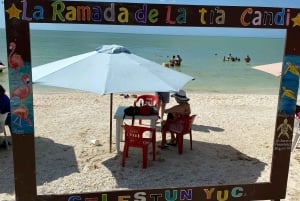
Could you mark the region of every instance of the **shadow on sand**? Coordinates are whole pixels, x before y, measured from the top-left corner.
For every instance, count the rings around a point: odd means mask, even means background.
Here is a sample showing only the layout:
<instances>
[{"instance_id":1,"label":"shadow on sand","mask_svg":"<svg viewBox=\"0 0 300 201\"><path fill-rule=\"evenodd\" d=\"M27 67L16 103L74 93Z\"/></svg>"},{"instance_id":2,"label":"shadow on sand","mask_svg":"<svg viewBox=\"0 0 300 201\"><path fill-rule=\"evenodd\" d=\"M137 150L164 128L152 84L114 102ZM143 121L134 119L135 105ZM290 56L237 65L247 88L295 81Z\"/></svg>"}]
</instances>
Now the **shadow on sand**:
<instances>
[{"instance_id":1,"label":"shadow on sand","mask_svg":"<svg viewBox=\"0 0 300 201\"><path fill-rule=\"evenodd\" d=\"M183 154L179 155L175 146L170 146L164 150L157 148L156 157L156 161L152 161L151 156L152 152L149 153L148 169L142 169L142 153L140 149L129 149L129 157L124 168L120 165L122 153L98 162L110 171L112 176L116 181L116 189L144 189L159 188L199 186L226 184L254 183L258 180L268 164L247 155L229 145L204 142L193 139L193 150L189 150L189 139L184 139ZM73 147L66 145L56 143L51 139L36 137L35 141L37 181L37 185L41 185L69 175L73 173L78 173L79 169ZM0 149L0 160L1 164L0 169L0 193L14 193L13 162L12 146L9 150ZM193 125L193 131L208 132L213 131L222 133L224 129L216 127L197 125ZM156 145L160 144L159 140Z\"/></svg>"},{"instance_id":2,"label":"shadow on sand","mask_svg":"<svg viewBox=\"0 0 300 201\"><path fill-rule=\"evenodd\" d=\"M201 125L193 125L192 128L193 131L197 131L201 132L210 133L210 131L218 132L222 132L225 130L222 128L209 126Z\"/></svg>"},{"instance_id":3,"label":"shadow on sand","mask_svg":"<svg viewBox=\"0 0 300 201\"><path fill-rule=\"evenodd\" d=\"M149 155L148 160L149 160L147 169L142 169L142 152L140 149L132 148L129 149L129 156L126 160L125 168L120 167L122 151L119 156L103 161L102 164L108 168L117 181L118 188L123 189L148 189L157 188L180 187L185 187L211 185L255 183L261 174L267 164L256 159L246 155L235 149L231 146L197 141L193 141L193 150L189 150L189 139L184 139L183 154L179 155L177 151L177 147L170 146L166 149L162 150L158 148L156 156L156 161L152 161L152 151Z\"/></svg>"},{"instance_id":4,"label":"shadow on sand","mask_svg":"<svg viewBox=\"0 0 300 201\"><path fill-rule=\"evenodd\" d=\"M192 130L193 132L195 131L207 133L210 133L210 131L219 132L223 132L224 130L223 128L210 126L200 125L193 124L192 126ZM161 130L161 126L158 125L156 128L160 131Z\"/></svg>"},{"instance_id":5,"label":"shadow on sand","mask_svg":"<svg viewBox=\"0 0 300 201\"><path fill-rule=\"evenodd\" d=\"M36 137L35 140L36 164L36 175L37 185L41 185L43 184L71 174L75 172L79 172L77 165L76 157L74 152L74 148L70 146L56 143L50 139L40 137ZM12 146L10 146L9 150L4 149L0 149L0 193L13 193L14 191L13 155Z\"/></svg>"}]
</instances>

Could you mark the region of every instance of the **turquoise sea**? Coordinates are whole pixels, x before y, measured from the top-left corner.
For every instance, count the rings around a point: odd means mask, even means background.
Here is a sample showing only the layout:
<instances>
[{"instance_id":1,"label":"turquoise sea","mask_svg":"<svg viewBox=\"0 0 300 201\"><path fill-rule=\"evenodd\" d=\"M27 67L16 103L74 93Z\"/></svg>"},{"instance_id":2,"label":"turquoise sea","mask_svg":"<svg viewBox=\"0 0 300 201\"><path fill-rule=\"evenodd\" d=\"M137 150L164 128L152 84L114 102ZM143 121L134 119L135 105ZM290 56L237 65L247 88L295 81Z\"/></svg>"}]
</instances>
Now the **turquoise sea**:
<instances>
[{"instance_id":1,"label":"turquoise sea","mask_svg":"<svg viewBox=\"0 0 300 201\"><path fill-rule=\"evenodd\" d=\"M284 49L285 39L281 38L230 37L202 36L155 35L114 33L57 31L31 30L31 55L33 67L60 59L91 51L102 45L113 44L117 44L125 46L133 53L159 63L167 62L172 55L180 55L183 59L181 67L174 69L195 77L194 81L188 83L184 88L188 91L223 93L253 93L278 94L280 79L266 73L252 69L251 66L278 62L282 61ZM5 30L0 30L0 59L7 65ZM241 62L223 62L223 58L230 53L235 57L241 58ZM0 73L0 83L7 87L8 83L7 71ZM248 54L251 58L251 63L246 63L243 58Z\"/></svg>"}]
</instances>

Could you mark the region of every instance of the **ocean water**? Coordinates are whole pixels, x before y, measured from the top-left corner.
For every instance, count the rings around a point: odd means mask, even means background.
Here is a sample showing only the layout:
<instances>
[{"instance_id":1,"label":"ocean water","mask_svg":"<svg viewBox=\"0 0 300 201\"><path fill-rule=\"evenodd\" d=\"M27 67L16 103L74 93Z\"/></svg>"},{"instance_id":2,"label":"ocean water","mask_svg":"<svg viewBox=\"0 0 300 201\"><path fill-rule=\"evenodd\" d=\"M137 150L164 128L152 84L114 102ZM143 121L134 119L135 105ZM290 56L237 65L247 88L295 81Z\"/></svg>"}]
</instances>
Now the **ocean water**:
<instances>
[{"instance_id":1,"label":"ocean water","mask_svg":"<svg viewBox=\"0 0 300 201\"><path fill-rule=\"evenodd\" d=\"M222 93L251 93L278 94L280 79L266 73L252 69L252 66L277 62L282 61L285 42L285 38L264 38L199 36L150 35L140 34L108 33L86 32L54 31L31 30L31 55L33 67L60 59L91 51L102 45L113 44L117 44L125 46L133 53L159 63L167 62L174 55L178 54L183 58L182 66L173 69L193 76L195 80L188 83L184 88L188 91ZM7 64L5 31L0 29L0 59ZM241 62L223 62L223 58L230 53L235 57L241 58ZM7 71L0 73L0 83L5 86L8 86L8 82ZM248 54L251 58L251 63L246 63L243 58Z\"/></svg>"}]
</instances>

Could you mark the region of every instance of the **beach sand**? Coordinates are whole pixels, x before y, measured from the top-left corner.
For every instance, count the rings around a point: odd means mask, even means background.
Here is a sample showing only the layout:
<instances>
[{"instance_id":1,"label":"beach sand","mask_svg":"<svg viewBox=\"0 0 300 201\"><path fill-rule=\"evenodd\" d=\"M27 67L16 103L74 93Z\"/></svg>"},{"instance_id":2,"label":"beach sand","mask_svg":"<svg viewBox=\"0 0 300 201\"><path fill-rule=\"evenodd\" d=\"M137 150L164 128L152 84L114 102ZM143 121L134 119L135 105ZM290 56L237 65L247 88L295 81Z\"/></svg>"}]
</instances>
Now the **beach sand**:
<instances>
[{"instance_id":1,"label":"beach sand","mask_svg":"<svg viewBox=\"0 0 300 201\"><path fill-rule=\"evenodd\" d=\"M34 93L35 137L37 185L38 194L59 194L102 191L129 189L139 189L226 184L252 183L269 181L270 176L273 140L278 96L274 95L216 94L187 93L190 99L192 113L197 115L193 127L193 150L189 150L189 138L185 137L183 155L178 155L176 147L169 146L166 150L157 149L157 161L152 161L149 154L148 169L142 169L141 150L131 149L124 168L120 166L121 156L116 153L115 134L115 120L113 120L113 153L109 152L109 111L110 95L105 96L69 90L58 90L50 92L40 92ZM11 147L9 151L1 148L0 153L0 201L15 201L14 195L13 156ZM300 152L297 148L291 155L290 169L288 183L286 201L293 201L300 200L300 170ZM119 105L129 106L133 103L134 99L115 94L113 102L114 112ZM157 145L161 142L160 124L157 124ZM170 107L176 103L171 97L171 101L166 107ZM100 145L94 145L90 140L99 140ZM143 124L149 125L148 121L143 121Z\"/></svg>"}]
</instances>

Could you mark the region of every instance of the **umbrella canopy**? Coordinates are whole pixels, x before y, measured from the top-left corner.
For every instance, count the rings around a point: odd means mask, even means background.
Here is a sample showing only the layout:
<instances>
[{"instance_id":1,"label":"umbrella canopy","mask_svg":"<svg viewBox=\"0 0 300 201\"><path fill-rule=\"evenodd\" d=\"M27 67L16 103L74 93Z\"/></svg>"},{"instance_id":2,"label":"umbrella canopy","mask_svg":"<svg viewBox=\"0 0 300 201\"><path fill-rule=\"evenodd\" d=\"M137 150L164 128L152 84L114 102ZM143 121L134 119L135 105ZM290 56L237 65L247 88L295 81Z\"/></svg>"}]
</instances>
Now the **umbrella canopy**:
<instances>
[{"instance_id":1,"label":"umbrella canopy","mask_svg":"<svg viewBox=\"0 0 300 201\"><path fill-rule=\"evenodd\" d=\"M112 93L119 93L142 92L160 92L179 91L186 83L194 78L190 76L168 68L166 68L154 62L133 54L125 47L117 45L104 45L94 51L60 60L32 68L32 82L46 85L81 90L101 94L111 94L110 117L110 150L111 152L112 136Z\"/></svg>"},{"instance_id":2,"label":"umbrella canopy","mask_svg":"<svg viewBox=\"0 0 300 201\"><path fill-rule=\"evenodd\" d=\"M282 73L282 62L277 62L279 63L274 63L270 64L262 65L251 67L254 69L262 71L273 75L277 77L280 77Z\"/></svg>"},{"instance_id":3,"label":"umbrella canopy","mask_svg":"<svg viewBox=\"0 0 300 201\"><path fill-rule=\"evenodd\" d=\"M192 77L171 69L162 67L161 65L154 62L130 53L130 51L124 47L117 45L104 45L103 47L91 52L75 56L43 65L33 68L32 74L33 78L33 82L48 85L82 90L100 94L119 93L141 92L170 91L178 91L189 81L193 79Z\"/></svg>"}]
</instances>

